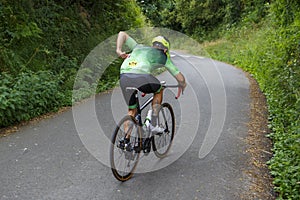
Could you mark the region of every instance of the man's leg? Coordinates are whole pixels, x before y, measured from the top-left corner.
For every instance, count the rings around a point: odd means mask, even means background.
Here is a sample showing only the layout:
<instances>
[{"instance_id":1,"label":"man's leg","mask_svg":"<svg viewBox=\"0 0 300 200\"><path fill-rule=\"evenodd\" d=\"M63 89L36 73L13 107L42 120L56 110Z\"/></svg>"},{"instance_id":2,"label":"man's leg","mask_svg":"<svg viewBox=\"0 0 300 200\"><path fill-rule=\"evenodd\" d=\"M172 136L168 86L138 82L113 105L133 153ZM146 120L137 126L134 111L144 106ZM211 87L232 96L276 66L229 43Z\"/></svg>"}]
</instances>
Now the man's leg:
<instances>
[{"instance_id":1,"label":"man's leg","mask_svg":"<svg viewBox=\"0 0 300 200\"><path fill-rule=\"evenodd\" d=\"M120 80L120 84L122 91L123 96L128 106L128 112L127 114L133 117L135 117L137 113L136 102L135 94L134 91L130 90L127 90L127 87L136 87L136 86L132 84L135 83L134 81L136 77L131 74L121 74ZM126 133L126 137L125 138L129 140L131 135L131 130L129 126L130 126L130 121L128 121L124 123L124 132Z\"/></svg>"},{"instance_id":2,"label":"man's leg","mask_svg":"<svg viewBox=\"0 0 300 200\"><path fill-rule=\"evenodd\" d=\"M137 113L137 108L133 108L135 109L128 109L128 115L133 116L131 117L135 117ZM124 124L124 130L125 132L129 131L128 125L129 126L128 122ZM126 138L129 139L131 135L131 132L129 132L126 134Z\"/></svg>"},{"instance_id":3,"label":"man's leg","mask_svg":"<svg viewBox=\"0 0 300 200\"><path fill-rule=\"evenodd\" d=\"M128 115L133 116L131 117L135 117L137 113L137 108L133 109L128 109Z\"/></svg>"},{"instance_id":4,"label":"man's leg","mask_svg":"<svg viewBox=\"0 0 300 200\"><path fill-rule=\"evenodd\" d=\"M152 103L152 108L153 110L152 115L152 119L151 121L153 126L156 126L157 124L157 118L159 109L162 102L163 96L163 89L161 89L159 93L155 93L154 96Z\"/></svg>"}]
</instances>

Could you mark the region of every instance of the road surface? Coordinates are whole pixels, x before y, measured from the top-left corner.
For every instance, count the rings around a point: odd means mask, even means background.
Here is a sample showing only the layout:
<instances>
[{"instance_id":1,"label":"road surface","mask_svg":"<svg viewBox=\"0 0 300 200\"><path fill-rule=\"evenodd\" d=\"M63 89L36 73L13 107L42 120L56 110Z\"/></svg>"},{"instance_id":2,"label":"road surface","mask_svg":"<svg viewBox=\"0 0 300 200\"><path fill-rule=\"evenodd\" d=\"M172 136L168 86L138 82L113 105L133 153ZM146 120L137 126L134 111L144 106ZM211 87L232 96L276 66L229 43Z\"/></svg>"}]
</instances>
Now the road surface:
<instances>
[{"instance_id":1,"label":"road surface","mask_svg":"<svg viewBox=\"0 0 300 200\"><path fill-rule=\"evenodd\" d=\"M172 104L176 113L177 131L170 155L164 160L160 160L151 153L148 157L142 156L137 172L128 182L121 183L114 179L110 169L107 165L108 149L108 141L115 124L126 112L126 107L118 87L112 91L100 94L64 112L47 119L21 127L16 133L0 138L0 161L1 175L0 199L19 199L23 200L32 199L53 199L57 200L78 199L99 199L103 200L126 199L204 199L218 200L223 199L240 199L243 194L249 190L251 178L244 172L248 169L247 162L249 156L246 152L247 146L245 140L248 131L247 126L250 111L249 82L244 73L240 70L229 65L206 58L174 53L172 59L186 77L188 85L184 94L178 101L174 99L173 90L167 91L164 99ZM157 77L170 83L174 81L167 71Z\"/></svg>"}]
</instances>

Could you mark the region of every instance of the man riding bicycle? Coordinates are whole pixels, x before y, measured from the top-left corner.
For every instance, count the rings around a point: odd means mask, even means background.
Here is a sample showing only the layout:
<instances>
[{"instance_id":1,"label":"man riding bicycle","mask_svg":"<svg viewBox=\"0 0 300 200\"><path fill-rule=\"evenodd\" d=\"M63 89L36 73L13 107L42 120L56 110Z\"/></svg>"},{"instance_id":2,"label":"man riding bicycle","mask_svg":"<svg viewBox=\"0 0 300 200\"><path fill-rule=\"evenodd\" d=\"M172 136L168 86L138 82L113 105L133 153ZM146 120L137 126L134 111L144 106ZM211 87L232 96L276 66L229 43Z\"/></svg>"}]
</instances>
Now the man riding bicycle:
<instances>
[{"instance_id":1,"label":"man riding bicycle","mask_svg":"<svg viewBox=\"0 0 300 200\"><path fill-rule=\"evenodd\" d=\"M151 123L156 128L157 119L157 115L158 109L162 102L163 94L162 87L160 81L154 76L151 73L153 70L162 67L166 67L167 69L173 76L177 81L179 86L184 90L186 86L185 78L183 75L173 63L170 58L170 43L168 39L163 36L158 36L152 39L152 47L139 44L125 32L120 31L117 38L117 42L116 53L121 57L125 59L121 66L120 71L120 84L124 98L128 106L128 114L135 117L137 113L137 104L136 99L133 92L125 88L130 87L134 87L145 93L154 93L152 104L153 113ZM131 54L126 54L126 52L122 51L123 44L127 45L131 51L132 50Z\"/></svg>"}]
</instances>

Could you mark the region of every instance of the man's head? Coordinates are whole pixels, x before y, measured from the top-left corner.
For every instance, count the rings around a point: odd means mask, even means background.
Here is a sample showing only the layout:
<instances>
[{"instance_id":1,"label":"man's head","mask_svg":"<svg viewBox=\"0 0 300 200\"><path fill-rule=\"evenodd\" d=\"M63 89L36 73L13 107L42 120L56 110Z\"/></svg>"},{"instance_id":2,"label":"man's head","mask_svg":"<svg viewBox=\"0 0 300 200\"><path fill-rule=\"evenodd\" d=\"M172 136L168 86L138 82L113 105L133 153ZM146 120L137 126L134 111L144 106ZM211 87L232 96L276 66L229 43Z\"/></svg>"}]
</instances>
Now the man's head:
<instances>
[{"instance_id":1,"label":"man's head","mask_svg":"<svg viewBox=\"0 0 300 200\"><path fill-rule=\"evenodd\" d=\"M170 48L170 43L168 39L166 37L162 36L155 36L157 37L153 38L152 43L153 47L164 50L166 53Z\"/></svg>"}]
</instances>

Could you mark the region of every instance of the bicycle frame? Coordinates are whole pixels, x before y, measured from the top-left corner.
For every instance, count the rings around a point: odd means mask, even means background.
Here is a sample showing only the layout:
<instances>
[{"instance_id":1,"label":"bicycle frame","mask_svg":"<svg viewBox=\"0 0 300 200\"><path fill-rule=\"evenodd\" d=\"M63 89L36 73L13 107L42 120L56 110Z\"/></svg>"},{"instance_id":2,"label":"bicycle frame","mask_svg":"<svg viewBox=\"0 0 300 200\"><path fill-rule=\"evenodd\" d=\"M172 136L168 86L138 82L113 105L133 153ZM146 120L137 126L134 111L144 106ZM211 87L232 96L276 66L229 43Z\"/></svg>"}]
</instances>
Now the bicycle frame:
<instances>
[{"instance_id":1,"label":"bicycle frame","mask_svg":"<svg viewBox=\"0 0 300 200\"><path fill-rule=\"evenodd\" d=\"M138 120L138 124L141 126L143 125L141 116L141 112L153 101L153 96L152 96L148 99L142 104L144 105L140 106L138 95L138 92L136 92L135 96L137 100L137 112L136 119Z\"/></svg>"},{"instance_id":2,"label":"bicycle frame","mask_svg":"<svg viewBox=\"0 0 300 200\"><path fill-rule=\"evenodd\" d=\"M137 104L137 114L135 118L139 121L138 122L139 126L143 126L141 115L142 110L144 110L153 100L153 96L152 96L144 102L142 106L140 106L139 97L138 98L139 89L134 87L128 87L125 89L131 90L135 90L135 96ZM178 88L178 92L176 97L174 98L177 99L179 98L182 91L180 87L177 85L165 85L165 81L163 81L161 82L163 89L170 87L168 88Z\"/></svg>"}]
</instances>

